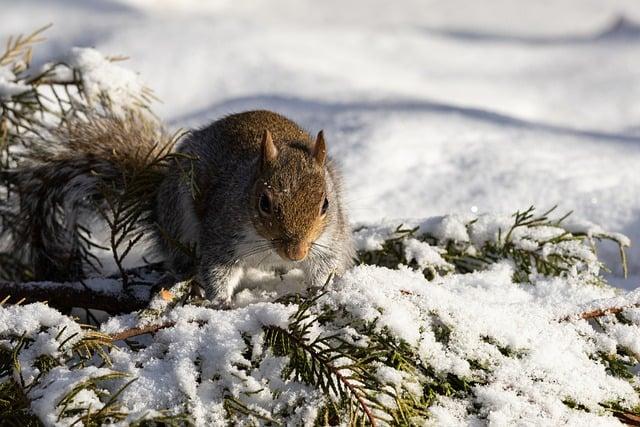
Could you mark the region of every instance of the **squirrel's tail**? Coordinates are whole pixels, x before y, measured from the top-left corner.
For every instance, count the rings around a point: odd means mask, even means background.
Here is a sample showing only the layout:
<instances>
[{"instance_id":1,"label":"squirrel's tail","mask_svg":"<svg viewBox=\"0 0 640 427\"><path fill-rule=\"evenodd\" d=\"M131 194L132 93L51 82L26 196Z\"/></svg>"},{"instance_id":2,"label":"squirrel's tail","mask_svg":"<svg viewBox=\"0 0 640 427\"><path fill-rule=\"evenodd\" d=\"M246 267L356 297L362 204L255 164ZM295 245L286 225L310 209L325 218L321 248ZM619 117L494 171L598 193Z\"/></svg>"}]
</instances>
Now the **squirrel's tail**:
<instances>
[{"instance_id":1,"label":"squirrel's tail","mask_svg":"<svg viewBox=\"0 0 640 427\"><path fill-rule=\"evenodd\" d=\"M77 120L56 131L46 140L40 140L30 148L17 167L9 171L9 181L13 184L18 196L11 239L16 251L20 251L36 280L69 280L81 277L88 264L94 266L98 260L91 251L93 244L90 235L90 222L104 218L117 238L128 233L140 231L142 227L153 222L155 193L164 176L167 160L171 155L174 139L167 135L156 121L139 113L129 113L121 115L111 114L85 120ZM131 235L120 240L126 243Z\"/></svg>"}]
</instances>

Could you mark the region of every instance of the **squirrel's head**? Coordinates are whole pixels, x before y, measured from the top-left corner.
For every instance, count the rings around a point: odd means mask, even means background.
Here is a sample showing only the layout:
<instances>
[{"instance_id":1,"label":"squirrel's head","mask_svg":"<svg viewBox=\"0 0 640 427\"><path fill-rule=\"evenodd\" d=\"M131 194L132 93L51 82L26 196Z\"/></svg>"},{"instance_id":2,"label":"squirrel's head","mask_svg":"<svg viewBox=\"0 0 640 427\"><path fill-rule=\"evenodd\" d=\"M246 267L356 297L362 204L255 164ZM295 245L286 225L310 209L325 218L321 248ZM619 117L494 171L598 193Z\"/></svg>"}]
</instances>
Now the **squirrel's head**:
<instances>
[{"instance_id":1,"label":"squirrel's head","mask_svg":"<svg viewBox=\"0 0 640 427\"><path fill-rule=\"evenodd\" d=\"M262 137L258 171L251 198L252 220L257 233L270 241L280 256L286 260L299 261L306 257L315 241L322 233L332 212L332 202L325 175L326 149L322 130L318 135L314 143L309 145L302 142L283 145L278 148L274 143L270 131L265 131Z\"/></svg>"}]
</instances>

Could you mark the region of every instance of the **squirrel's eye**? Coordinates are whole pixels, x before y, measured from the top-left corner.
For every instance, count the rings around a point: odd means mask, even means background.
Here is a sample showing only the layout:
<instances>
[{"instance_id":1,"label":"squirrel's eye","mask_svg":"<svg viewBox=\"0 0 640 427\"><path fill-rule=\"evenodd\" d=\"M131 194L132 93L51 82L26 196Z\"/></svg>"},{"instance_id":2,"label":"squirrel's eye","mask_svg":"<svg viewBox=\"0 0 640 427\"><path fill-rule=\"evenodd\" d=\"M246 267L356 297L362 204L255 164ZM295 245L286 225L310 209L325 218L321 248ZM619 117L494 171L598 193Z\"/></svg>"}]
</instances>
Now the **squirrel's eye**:
<instances>
[{"instance_id":1,"label":"squirrel's eye","mask_svg":"<svg viewBox=\"0 0 640 427\"><path fill-rule=\"evenodd\" d=\"M259 205L259 209L261 214L265 216L270 216L272 213L272 205L270 197L265 193L263 193L260 197L258 205Z\"/></svg>"},{"instance_id":2,"label":"squirrel's eye","mask_svg":"<svg viewBox=\"0 0 640 427\"><path fill-rule=\"evenodd\" d=\"M325 197L323 204L321 208L321 215L325 215L327 211L329 206L329 202L327 198Z\"/></svg>"}]
</instances>

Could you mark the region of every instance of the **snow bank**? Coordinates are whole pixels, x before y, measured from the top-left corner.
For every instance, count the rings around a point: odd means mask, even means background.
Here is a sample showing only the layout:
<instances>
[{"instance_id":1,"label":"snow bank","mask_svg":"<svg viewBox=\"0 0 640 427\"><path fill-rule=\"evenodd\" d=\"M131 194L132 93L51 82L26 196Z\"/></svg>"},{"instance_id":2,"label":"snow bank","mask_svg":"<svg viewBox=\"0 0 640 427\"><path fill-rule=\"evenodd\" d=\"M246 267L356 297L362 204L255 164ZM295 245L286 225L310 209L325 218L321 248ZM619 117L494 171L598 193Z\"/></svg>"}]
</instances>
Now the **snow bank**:
<instances>
[{"instance_id":1,"label":"snow bank","mask_svg":"<svg viewBox=\"0 0 640 427\"><path fill-rule=\"evenodd\" d=\"M140 73L163 102L155 107L157 114L175 127L198 127L224 115L249 109L269 108L292 117L313 132L324 129L330 154L342 164L352 220L372 222L385 218L434 216L448 213L511 212L533 203L542 209L554 205L640 241L640 182L637 171L640 160L638 125L640 121L640 46L639 39L640 3L630 0L573 0L534 2L447 0L390 2L366 0L313 2L277 0L263 3L130 0L98 2L79 1L37 3L0 0L4 17L0 31L1 40L53 21L41 51L54 59L66 57L69 46L92 46L105 53L131 57L124 65ZM630 272L640 275L640 245L630 248ZM615 260L618 253L604 246L599 253L607 262ZM638 279L624 283L627 289L639 285Z\"/></svg>"},{"instance_id":2,"label":"snow bank","mask_svg":"<svg viewBox=\"0 0 640 427\"><path fill-rule=\"evenodd\" d=\"M361 400L382 424L404 423L398 404L414 422L430 420L439 425L464 425L489 422L507 426L517 423L619 425L611 410L633 410L640 404L638 367L640 335L639 292L625 293L590 280L598 269L568 269L564 273L519 275L517 269L524 265L505 257L465 274L451 257L452 245L468 244L477 249L500 243L524 251L540 251L549 245L571 243L571 251L589 247L588 238L560 241L559 227L539 221L532 226L509 232L515 219L485 214L477 217L440 217L409 222L412 228L393 226L391 222L362 227L358 233L360 254L393 249L407 262L391 266L360 265L307 296L292 297L267 274L253 276L236 297L236 308L227 311L192 305L175 306L159 297L147 311L112 318L101 327L102 334L114 334L140 326L162 325L155 334L138 336L83 357L77 352L89 332L69 318L43 305L0 307L0 348L15 349L20 335L30 339L17 351L20 364L0 379L19 381L32 402L31 409L46 425L70 425L86 414L113 411L112 420L121 426L138 420L184 416L201 426L233 421L260 425L270 423L311 425L318 420L344 419L347 415L329 404L339 396L350 396L349 387L357 387ZM614 307L619 309L591 320L582 318L581 314ZM38 370L44 354L57 361L50 370ZM588 254L574 259L572 263L599 263L588 248ZM294 273L279 282L299 283L300 277ZM185 284L179 284L170 291L177 295ZM425 274L425 267L434 267L431 274Z\"/></svg>"},{"instance_id":3,"label":"snow bank","mask_svg":"<svg viewBox=\"0 0 640 427\"><path fill-rule=\"evenodd\" d=\"M117 112L124 107L143 106L147 104L151 94L137 74L129 69L118 65L115 58L106 57L96 49L75 47L71 49L64 62L48 63L42 64L34 74L46 77L42 79L33 79L32 74L35 70L30 70L31 64L17 59L6 65L0 65L0 100L7 102L18 96L30 91L36 92L41 97L40 101L55 112L60 106L53 100L48 98L52 95L51 86L68 84L78 79L85 99L79 99L74 91L60 92L55 94L80 105L86 102L96 105L105 100L107 95L111 107ZM15 68L19 71L14 72L9 68Z\"/></svg>"},{"instance_id":4,"label":"snow bank","mask_svg":"<svg viewBox=\"0 0 640 427\"><path fill-rule=\"evenodd\" d=\"M585 322L559 323L555 313L540 303L529 285L516 285L510 280L513 272L508 265L497 265L487 272L448 276L435 283L426 283L422 275L404 270L394 271L372 266L354 269L335 285L336 290L327 296L327 300L340 305L357 318L376 322L379 328L388 328L392 334L405 340L417 349L423 363L432 367L444 377L447 373L480 380L469 397L463 400L464 412L448 414L459 423L466 424L479 417L506 424L513 424L523 421L555 424L575 422L586 415L571 409L563 402L570 400L577 402L596 414L602 412L601 402L623 400L633 406L639 402L637 393L627 381L609 375L604 365L593 360L598 351L609 352L611 348L598 343L600 333ZM640 340L640 331L637 324L631 327L633 339ZM447 339L439 337L436 326L448 329ZM592 297L601 293L607 295L610 291L592 288ZM481 411L474 411L474 404L480 405ZM579 303L581 299L577 298L572 303ZM568 284L557 284L560 288Z\"/></svg>"}]
</instances>

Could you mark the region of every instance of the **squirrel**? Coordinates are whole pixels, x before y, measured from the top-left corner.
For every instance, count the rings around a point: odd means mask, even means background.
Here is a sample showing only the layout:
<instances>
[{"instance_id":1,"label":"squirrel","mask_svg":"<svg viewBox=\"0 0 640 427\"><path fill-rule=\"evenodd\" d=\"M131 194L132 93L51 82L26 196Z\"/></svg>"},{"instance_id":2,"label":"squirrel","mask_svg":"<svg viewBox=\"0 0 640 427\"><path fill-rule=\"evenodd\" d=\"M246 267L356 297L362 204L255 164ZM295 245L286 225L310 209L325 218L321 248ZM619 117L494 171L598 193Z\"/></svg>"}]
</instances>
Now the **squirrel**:
<instances>
[{"instance_id":1,"label":"squirrel","mask_svg":"<svg viewBox=\"0 0 640 427\"><path fill-rule=\"evenodd\" d=\"M13 171L20 202L19 215L21 239L16 239L16 246L28 249L28 258L37 274L48 280L70 274L73 259L82 243L73 230L80 217L100 206L101 190L106 175L112 188L124 187L127 174L152 169L159 174L159 185L140 202L144 213L140 220L152 232L152 248L157 249L170 270L181 275L196 274L204 288L207 299L222 305L228 305L245 269L250 267L268 270L285 271L295 268L302 269L308 285L323 285L332 274L340 275L353 264L355 251L342 197L340 173L328 155L323 130L314 138L294 122L279 114L268 111L249 111L224 117L203 128L191 131L170 150L173 155L163 166L151 165L148 159L166 148L159 141L167 138L138 116L112 117L76 123L56 136L56 144L31 155ZM196 256L191 256L185 247L194 248Z\"/></svg>"}]
</instances>

